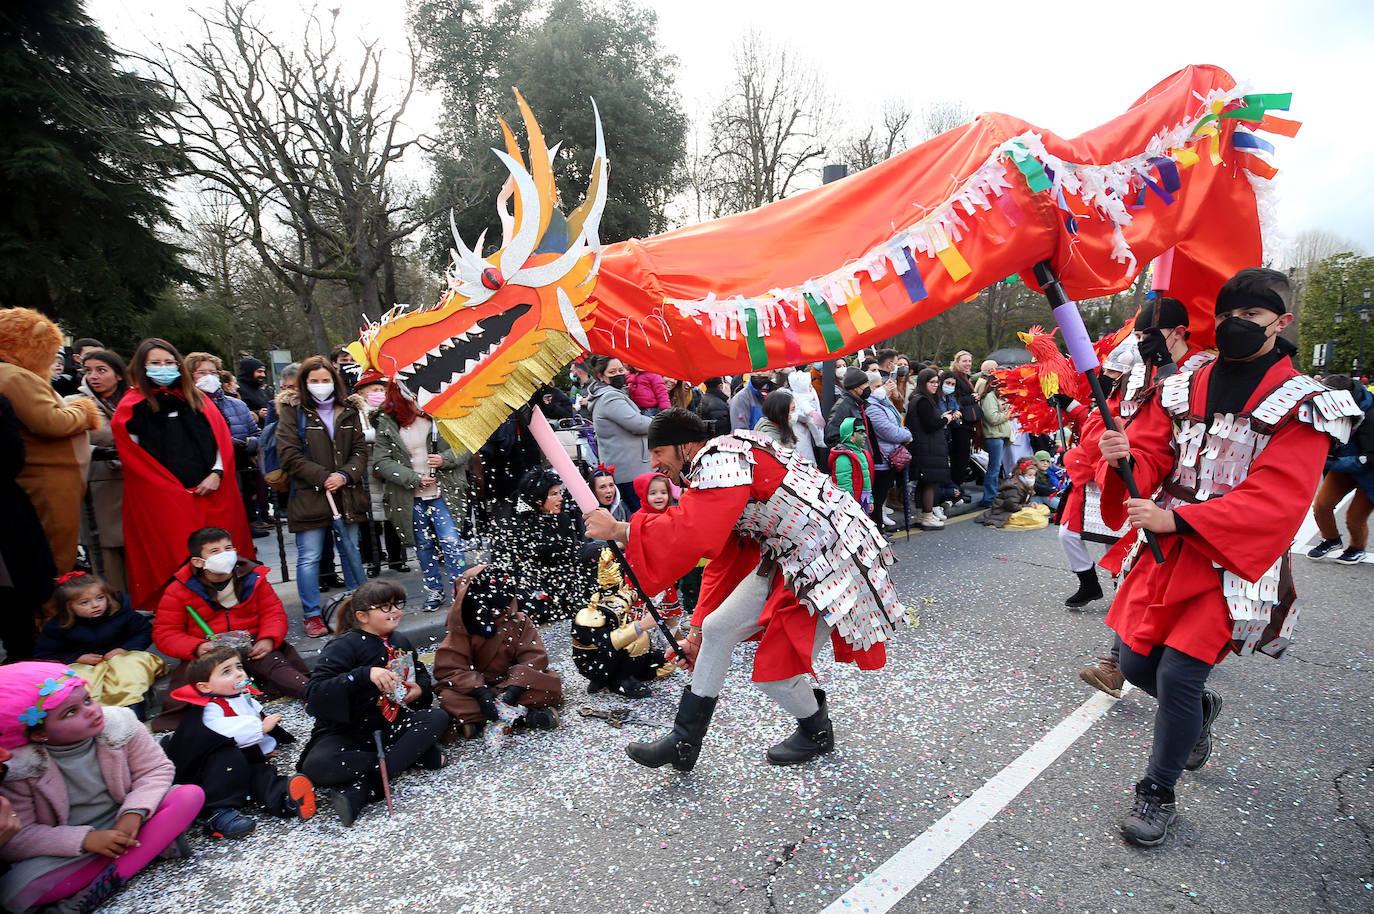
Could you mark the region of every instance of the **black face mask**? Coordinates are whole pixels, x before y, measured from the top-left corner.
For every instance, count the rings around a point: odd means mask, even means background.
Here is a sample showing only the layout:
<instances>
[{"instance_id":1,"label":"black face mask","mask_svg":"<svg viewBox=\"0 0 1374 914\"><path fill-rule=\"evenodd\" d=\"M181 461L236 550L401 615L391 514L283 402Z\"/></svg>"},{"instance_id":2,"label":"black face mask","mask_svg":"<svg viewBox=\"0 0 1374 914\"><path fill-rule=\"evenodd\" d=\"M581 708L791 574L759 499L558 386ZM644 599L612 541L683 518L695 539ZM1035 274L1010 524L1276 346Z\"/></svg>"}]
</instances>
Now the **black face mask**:
<instances>
[{"instance_id":1,"label":"black face mask","mask_svg":"<svg viewBox=\"0 0 1374 914\"><path fill-rule=\"evenodd\" d=\"M1216 340L1219 353L1223 359L1234 360L1246 359L1258 353L1268 338L1267 330L1270 325L1264 325L1239 317L1231 316L1224 319L1218 327L1216 333Z\"/></svg>"},{"instance_id":2,"label":"black face mask","mask_svg":"<svg viewBox=\"0 0 1374 914\"><path fill-rule=\"evenodd\" d=\"M627 375L622 374L611 377L607 382L614 388L618 390L622 390L625 388L627 381Z\"/></svg>"},{"instance_id":3,"label":"black face mask","mask_svg":"<svg viewBox=\"0 0 1374 914\"><path fill-rule=\"evenodd\" d=\"M1164 333L1158 328L1150 328L1142 331L1142 338L1138 341L1137 348L1142 358L1158 367L1168 364L1172 359Z\"/></svg>"},{"instance_id":4,"label":"black face mask","mask_svg":"<svg viewBox=\"0 0 1374 914\"><path fill-rule=\"evenodd\" d=\"M860 395L863 400L868 400L872 393L872 388L864 388Z\"/></svg>"}]
</instances>

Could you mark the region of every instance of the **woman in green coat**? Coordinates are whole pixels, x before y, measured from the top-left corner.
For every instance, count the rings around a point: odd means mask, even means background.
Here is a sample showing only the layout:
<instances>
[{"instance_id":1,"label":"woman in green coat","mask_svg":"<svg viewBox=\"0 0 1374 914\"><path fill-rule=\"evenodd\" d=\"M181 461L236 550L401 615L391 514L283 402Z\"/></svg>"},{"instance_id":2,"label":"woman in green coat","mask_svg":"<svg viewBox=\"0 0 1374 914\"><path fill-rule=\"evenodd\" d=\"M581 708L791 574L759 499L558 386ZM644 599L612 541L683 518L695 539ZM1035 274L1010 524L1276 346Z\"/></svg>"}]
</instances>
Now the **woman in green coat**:
<instances>
[{"instance_id":1,"label":"woman in green coat","mask_svg":"<svg viewBox=\"0 0 1374 914\"><path fill-rule=\"evenodd\" d=\"M455 452L430 418L419 411L391 382L381 408L376 412L372 470L383 486L383 508L386 519L392 521L403 543L414 546L424 580L425 612L435 611L452 599L454 581L465 571L464 551L456 520L465 514L467 489L466 468L471 456L464 452ZM439 554L445 567L441 572Z\"/></svg>"}]
</instances>

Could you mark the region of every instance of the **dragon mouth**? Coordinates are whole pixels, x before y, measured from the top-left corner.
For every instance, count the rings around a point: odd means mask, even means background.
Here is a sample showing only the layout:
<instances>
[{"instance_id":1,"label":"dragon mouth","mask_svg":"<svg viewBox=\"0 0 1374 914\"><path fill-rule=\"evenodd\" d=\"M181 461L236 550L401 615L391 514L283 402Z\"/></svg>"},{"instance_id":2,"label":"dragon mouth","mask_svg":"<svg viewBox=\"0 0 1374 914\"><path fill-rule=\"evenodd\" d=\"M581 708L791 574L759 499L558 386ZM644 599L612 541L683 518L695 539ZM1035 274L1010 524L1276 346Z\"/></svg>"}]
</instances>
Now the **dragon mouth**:
<instances>
[{"instance_id":1,"label":"dragon mouth","mask_svg":"<svg viewBox=\"0 0 1374 914\"><path fill-rule=\"evenodd\" d=\"M476 369L505 343L515 323L533 307L528 304L519 304L473 324L461 333L444 341L396 373L396 380L404 386L422 409Z\"/></svg>"}]
</instances>

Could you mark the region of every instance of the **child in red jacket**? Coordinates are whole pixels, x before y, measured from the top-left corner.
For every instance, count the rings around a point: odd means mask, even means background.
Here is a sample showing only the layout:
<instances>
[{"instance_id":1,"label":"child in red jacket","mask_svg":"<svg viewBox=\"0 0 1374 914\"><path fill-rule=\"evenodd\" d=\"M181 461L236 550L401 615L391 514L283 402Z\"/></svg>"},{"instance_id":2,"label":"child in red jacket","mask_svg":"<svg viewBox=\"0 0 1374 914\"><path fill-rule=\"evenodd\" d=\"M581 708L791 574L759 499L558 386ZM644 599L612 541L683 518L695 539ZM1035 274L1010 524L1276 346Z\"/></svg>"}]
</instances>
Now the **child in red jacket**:
<instances>
[{"instance_id":1,"label":"child in red jacket","mask_svg":"<svg viewBox=\"0 0 1374 914\"><path fill-rule=\"evenodd\" d=\"M173 691L186 684L187 663L221 643L208 637L202 623L218 636L231 631L245 632L251 643L241 648L245 667L270 697L304 697L309 671L299 654L286 642L287 620L283 605L267 581L268 569L261 564L238 558L228 531L209 526L196 531L188 538L189 559L174 575L158 603L153 626L154 642L162 654L184 661L173 674L170 684ZM160 732L175 728L189 706L168 696L163 713L151 723L154 730Z\"/></svg>"},{"instance_id":2,"label":"child in red jacket","mask_svg":"<svg viewBox=\"0 0 1374 914\"><path fill-rule=\"evenodd\" d=\"M672 483L667 475L652 471L637 476L633 484L642 506L637 513L661 514L673 504ZM676 585L653 597L655 608L670 628L677 628L682 617L682 602ZM644 612L643 606L636 606L640 611Z\"/></svg>"}]
</instances>

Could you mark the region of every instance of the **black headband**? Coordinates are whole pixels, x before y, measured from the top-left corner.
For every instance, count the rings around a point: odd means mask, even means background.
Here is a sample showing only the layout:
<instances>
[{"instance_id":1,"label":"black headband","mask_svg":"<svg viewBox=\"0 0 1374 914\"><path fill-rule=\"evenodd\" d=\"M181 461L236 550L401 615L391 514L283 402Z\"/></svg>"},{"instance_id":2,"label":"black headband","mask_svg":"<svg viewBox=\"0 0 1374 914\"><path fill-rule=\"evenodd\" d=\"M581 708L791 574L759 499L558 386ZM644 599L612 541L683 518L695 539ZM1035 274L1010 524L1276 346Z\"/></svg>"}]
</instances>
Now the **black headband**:
<instances>
[{"instance_id":1,"label":"black headband","mask_svg":"<svg viewBox=\"0 0 1374 914\"><path fill-rule=\"evenodd\" d=\"M1287 308L1279 294L1271 289L1223 291L1218 297L1215 308L1215 313L1220 314L1243 308L1262 308L1280 315L1287 313Z\"/></svg>"}]
</instances>

